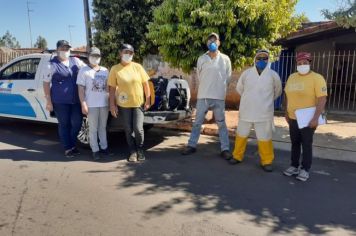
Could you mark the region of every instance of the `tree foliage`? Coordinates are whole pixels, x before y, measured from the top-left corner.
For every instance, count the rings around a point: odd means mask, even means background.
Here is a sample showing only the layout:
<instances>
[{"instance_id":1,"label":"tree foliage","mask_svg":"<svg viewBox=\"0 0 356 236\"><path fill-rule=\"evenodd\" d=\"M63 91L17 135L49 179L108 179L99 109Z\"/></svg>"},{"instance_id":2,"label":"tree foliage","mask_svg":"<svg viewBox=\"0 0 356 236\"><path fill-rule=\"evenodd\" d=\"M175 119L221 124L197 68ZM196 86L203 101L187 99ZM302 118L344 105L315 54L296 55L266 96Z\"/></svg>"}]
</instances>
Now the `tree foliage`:
<instances>
[{"instance_id":1,"label":"tree foliage","mask_svg":"<svg viewBox=\"0 0 356 236\"><path fill-rule=\"evenodd\" d=\"M328 19L333 20L334 20L340 25L346 28L355 27L356 27L356 0L344 0L340 2L340 6L337 10L333 12L326 9L322 10L323 15Z\"/></svg>"},{"instance_id":2,"label":"tree foliage","mask_svg":"<svg viewBox=\"0 0 356 236\"><path fill-rule=\"evenodd\" d=\"M93 0L94 22L93 21L95 30L94 35L94 44L101 49L103 56L103 62L107 65L112 65L118 62L118 54L119 48L122 43L130 43L135 49L135 55L136 59L141 60L143 55L155 48L146 37L147 29L147 25L152 19L153 9L161 4L164 0Z\"/></svg>"},{"instance_id":3,"label":"tree foliage","mask_svg":"<svg viewBox=\"0 0 356 236\"><path fill-rule=\"evenodd\" d=\"M47 49L47 42L45 38L41 36L38 36L38 37L35 44L34 43L34 47L42 49Z\"/></svg>"},{"instance_id":4,"label":"tree foliage","mask_svg":"<svg viewBox=\"0 0 356 236\"><path fill-rule=\"evenodd\" d=\"M149 32L148 37L159 47L159 51L165 61L169 62L173 66L188 72L194 67L199 56L207 49L206 45L208 33L215 32L219 34L222 42L221 51L230 56L234 68L238 68L252 62L255 51L260 48L266 48L274 52L278 51L279 47L273 44L278 39L297 29L302 21L302 17L294 16L294 11L297 0L252 0L166 0L154 12L154 21L148 25Z\"/></svg>"},{"instance_id":5,"label":"tree foliage","mask_svg":"<svg viewBox=\"0 0 356 236\"><path fill-rule=\"evenodd\" d=\"M6 31L6 33L1 37L0 38L0 46L4 47L13 48L20 48L20 44L19 43L13 35L8 31Z\"/></svg>"}]
</instances>

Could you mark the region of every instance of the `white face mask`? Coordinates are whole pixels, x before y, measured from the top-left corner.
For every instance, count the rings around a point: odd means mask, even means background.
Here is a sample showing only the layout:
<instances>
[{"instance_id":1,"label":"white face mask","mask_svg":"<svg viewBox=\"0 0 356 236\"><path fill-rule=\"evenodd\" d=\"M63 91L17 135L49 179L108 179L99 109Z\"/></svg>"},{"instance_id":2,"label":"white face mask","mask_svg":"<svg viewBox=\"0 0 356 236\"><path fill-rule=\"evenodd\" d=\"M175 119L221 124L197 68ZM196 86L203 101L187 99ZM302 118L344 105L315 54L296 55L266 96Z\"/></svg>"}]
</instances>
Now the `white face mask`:
<instances>
[{"instance_id":1,"label":"white face mask","mask_svg":"<svg viewBox=\"0 0 356 236\"><path fill-rule=\"evenodd\" d=\"M59 56L60 58L65 60L69 59L70 55L70 51L59 51Z\"/></svg>"},{"instance_id":2,"label":"white face mask","mask_svg":"<svg viewBox=\"0 0 356 236\"><path fill-rule=\"evenodd\" d=\"M127 63L131 62L133 58L133 55L127 54L123 54L122 56L122 60Z\"/></svg>"},{"instance_id":3,"label":"white face mask","mask_svg":"<svg viewBox=\"0 0 356 236\"><path fill-rule=\"evenodd\" d=\"M308 73L309 73L310 69L310 65L299 65L297 66L297 70L300 74L304 75Z\"/></svg>"},{"instance_id":4,"label":"white face mask","mask_svg":"<svg viewBox=\"0 0 356 236\"><path fill-rule=\"evenodd\" d=\"M101 59L102 58L98 57L89 56L89 63L92 65L99 65L99 64L101 60Z\"/></svg>"}]
</instances>

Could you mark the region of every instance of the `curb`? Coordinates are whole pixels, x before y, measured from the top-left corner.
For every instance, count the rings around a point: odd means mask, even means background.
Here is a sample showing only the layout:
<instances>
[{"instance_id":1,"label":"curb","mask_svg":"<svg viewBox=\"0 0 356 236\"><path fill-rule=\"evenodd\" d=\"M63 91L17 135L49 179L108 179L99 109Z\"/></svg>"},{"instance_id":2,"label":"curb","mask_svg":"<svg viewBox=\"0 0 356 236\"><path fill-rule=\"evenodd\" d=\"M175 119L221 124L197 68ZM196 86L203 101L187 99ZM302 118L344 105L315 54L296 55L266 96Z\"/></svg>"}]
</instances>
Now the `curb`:
<instances>
[{"instance_id":1,"label":"curb","mask_svg":"<svg viewBox=\"0 0 356 236\"><path fill-rule=\"evenodd\" d=\"M331 160L338 161L344 161L349 162L356 163L356 151L349 150L345 150L334 148L313 145L313 156L316 158ZM191 133L191 124L187 123L183 123L181 124L177 124L155 125L159 128L164 128L177 131ZM291 148L291 143L274 139L272 139L274 148L280 150L290 152ZM213 128L209 128L204 125L202 127L201 134L211 136L218 136L218 130ZM235 138L235 129L228 128L229 136L230 140ZM249 144L256 145L257 147L257 141L255 137L251 136L249 138Z\"/></svg>"}]
</instances>

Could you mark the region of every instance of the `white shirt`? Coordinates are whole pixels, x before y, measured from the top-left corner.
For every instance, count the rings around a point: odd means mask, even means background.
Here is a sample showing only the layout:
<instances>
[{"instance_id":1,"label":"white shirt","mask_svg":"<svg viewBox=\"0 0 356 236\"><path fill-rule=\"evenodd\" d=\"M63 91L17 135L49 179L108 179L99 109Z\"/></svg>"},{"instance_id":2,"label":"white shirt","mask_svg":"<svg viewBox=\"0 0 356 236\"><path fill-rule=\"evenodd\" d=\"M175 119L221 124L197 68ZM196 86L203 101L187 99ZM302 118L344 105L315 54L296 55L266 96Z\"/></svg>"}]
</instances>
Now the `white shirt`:
<instances>
[{"instance_id":1,"label":"white shirt","mask_svg":"<svg viewBox=\"0 0 356 236\"><path fill-rule=\"evenodd\" d=\"M228 56L222 53L218 52L217 56L212 59L207 52L199 57L197 64L197 76L199 81L198 96L197 94L198 99L212 99L225 100L227 87L229 82L230 82L232 70L231 67L231 62Z\"/></svg>"},{"instance_id":2,"label":"white shirt","mask_svg":"<svg viewBox=\"0 0 356 236\"><path fill-rule=\"evenodd\" d=\"M273 119L274 113L274 100L280 96L282 92L282 87L280 78L278 74L267 66L259 76L257 69L253 66L243 72L238 81L236 88L237 91L241 96L239 112L239 119L250 122L258 122L269 121Z\"/></svg>"},{"instance_id":3,"label":"white shirt","mask_svg":"<svg viewBox=\"0 0 356 236\"><path fill-rule=\"evenodd\" d=\"M77 81L77 85L81 85L81 86L85 87L85 100L88 107L108 107L108 93L107 88L108 70L104 67L102 67L97 71L93 69L89 66L84 66L86 67L81 68L78 74Z\"/></svg>"},{"instance_id":4,"label":"white shirt","mask_svg":"<svg viewBox=\"0 0 356 236\"><path fill-rule=\"evenodd\" d=\"M44 67L43 77L43 81L46 82L51 82L53 73L54 73L54 66L53 68L50 62L49 62L46 67ZM74 57L76 65L80 68L79 69L87 65L84 62L78 58ZM70 62L68 61L70 60L65 60L67 61L61 61L61 63L67 67L69 67Z\"/></svg>"}]
</instances>

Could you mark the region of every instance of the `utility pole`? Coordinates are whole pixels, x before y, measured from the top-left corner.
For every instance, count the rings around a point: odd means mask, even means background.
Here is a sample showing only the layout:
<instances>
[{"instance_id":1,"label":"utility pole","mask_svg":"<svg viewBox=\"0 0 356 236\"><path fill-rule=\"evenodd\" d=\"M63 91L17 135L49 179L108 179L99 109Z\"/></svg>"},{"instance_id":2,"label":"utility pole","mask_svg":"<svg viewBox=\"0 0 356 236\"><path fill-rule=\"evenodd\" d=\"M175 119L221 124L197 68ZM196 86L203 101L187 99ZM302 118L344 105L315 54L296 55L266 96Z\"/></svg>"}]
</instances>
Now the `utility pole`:
<instances>
[{"instance_id":1,"label":"utility pole","mask_svg":"<svg viewBox=\"0 0 356 236\"><path fill-rule=\"evenodd\" d=\"M28 21L29 25L30 39L31 48L33 47L32 36L31 24L30 17L30 12L32 12L34 11L30 9L29 6L30 3L32 3L27 0L27 7Z\"/></svg>"},{"instance_id":2,"label":"utility pole","mask_svg":"<svg viewBox=\"0 0 356 236\"><path fill-rule=\"evenodd\" d=\"M70 38L70 44L72 44L72 39L71 28L74 28L76 26L72 25L68 25L68 29Z\"/></svg>"},{"instance_id":3,"label":"utility pole","mask_svg":"<svg viewBox=\"0 0 356 236\"><path fill-rule=\"evenodd\" d=\"M90 48L91 48L93 43L92 42L92 37L91 26L90 19L89 4L88 0L83 0L84 10L84 16L86 31L87 50L88 52Z\"/></svg>"}]
</instances>

